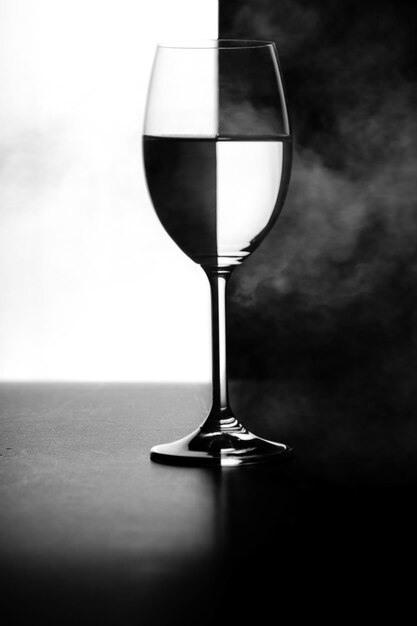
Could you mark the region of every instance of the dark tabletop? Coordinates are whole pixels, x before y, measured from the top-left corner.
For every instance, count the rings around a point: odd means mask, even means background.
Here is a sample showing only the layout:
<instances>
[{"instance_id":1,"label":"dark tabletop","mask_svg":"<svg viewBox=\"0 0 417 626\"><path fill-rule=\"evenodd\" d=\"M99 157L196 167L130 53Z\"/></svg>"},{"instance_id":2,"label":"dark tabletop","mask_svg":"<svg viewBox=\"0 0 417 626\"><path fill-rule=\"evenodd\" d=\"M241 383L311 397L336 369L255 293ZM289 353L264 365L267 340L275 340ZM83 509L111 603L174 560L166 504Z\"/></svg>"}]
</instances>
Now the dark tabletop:
<instances>
[{"instance_id":1,"label":"dark tabletop","mask_svg":"<svg viewBox=\"0 0 417 626\"><path fill-rule=\"evenodd\" d=\"M144 384L1 384L1 524L0 553L4 601L17 618L23 617L27 623L52 624L118 624L213 623L220 614L243 622L251 607L291 607L293 613L299 610L290 599L297 591L315 589L313 604L318 605L333 586L346 591L346 584L339 585L341 572L355 566L356 597L361 588L369 600L367 578L370 562L374 573L391 559L411 549L415 526L415 483L405 477L392 481L345 470L337 462L337 448L330 453L328 463L302 438L293 460L273 466L217 469L172 467L150 462L150 446L184 436L202 422L209 407L209 389L202 385ZM266 426L260 436L272 435Z\"/></svg>"}]
</instances>

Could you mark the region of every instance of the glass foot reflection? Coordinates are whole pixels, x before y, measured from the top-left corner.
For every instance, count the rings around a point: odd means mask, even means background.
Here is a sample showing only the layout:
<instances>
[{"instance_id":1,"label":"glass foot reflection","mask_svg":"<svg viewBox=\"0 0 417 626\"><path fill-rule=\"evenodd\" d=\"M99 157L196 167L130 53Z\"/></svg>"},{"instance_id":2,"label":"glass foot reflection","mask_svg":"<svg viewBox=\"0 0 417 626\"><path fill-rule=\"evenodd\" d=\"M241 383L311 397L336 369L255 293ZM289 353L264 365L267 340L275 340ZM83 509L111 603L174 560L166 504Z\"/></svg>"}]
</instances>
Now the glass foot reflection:
<instances>
[{"instance_id":1,"label":"glass foot reflection","mask_svg":"<svg viewBox=\"0 0 417 626\"><path fill-rule=\"evenodd\" d=\"M198 466L209 466L226 467L257 464L274 462L288 458L292 451L290 447L281 443L277 443L260 438L247 431L235 418L231 418L217 427L209 429L204 425L182 439L170 443L154 446L151 450L151 460L161 463L177 465Z\"/></svg>"}]
</instances>

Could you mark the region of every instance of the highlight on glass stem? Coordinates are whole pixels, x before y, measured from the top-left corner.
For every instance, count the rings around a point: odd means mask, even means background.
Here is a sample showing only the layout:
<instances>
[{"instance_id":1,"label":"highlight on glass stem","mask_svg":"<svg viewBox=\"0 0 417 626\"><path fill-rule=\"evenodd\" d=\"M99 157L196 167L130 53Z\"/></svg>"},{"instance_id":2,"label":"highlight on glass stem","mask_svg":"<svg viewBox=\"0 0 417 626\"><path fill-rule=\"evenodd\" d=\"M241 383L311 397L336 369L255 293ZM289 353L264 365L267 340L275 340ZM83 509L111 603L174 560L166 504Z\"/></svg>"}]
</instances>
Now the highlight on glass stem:
<instances>
[{"instance_id":1,"label":"highlight on glass stem","mask_svg":"<svg viewBox=\"0 0 417 626\"><path fill-rule=\"evenodd\" d=\"M200 264L208 278L211 290L212 336L212 408L206 420L192 433L177 441L154 446L151 451L151 460L171 464L214 466L233 466L262 463L284 458L291 452L289 446L260 438L249 432L234 415L228 396L226 352L225 295L227 281L235 267L243 262L265 237L282 210L290 178L292 151L291 133L277 51L274 43L266 41L220 39L211 41L179 42L158 44L150 81L144 126L143 147L146 178L153 205L163 227L180 248L195 262Z\"/></svg>"}]
</instances>

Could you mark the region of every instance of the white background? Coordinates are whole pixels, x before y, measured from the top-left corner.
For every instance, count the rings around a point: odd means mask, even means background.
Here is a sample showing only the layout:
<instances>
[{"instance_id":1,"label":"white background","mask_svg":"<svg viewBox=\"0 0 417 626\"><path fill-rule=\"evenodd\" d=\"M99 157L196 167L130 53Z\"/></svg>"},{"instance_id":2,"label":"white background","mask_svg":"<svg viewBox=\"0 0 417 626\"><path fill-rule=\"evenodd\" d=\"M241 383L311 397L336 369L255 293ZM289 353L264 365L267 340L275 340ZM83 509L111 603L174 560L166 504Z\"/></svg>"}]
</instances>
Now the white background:
<instances>
[{"instance_id":1,"label":"white background","mask_svg":"<svg viewBox=\"0 0 417 626\"><path fill-rule=\"evenodd\" d=\"M4 380L125 380L152 381L209 380L210 371L208 282L201 269L182 254L160 226L148 197L142 168L141 139L144 105L155 46L159 40L217 38L217 0L19 0L0 0L0 378Z\"/></svg>"}]
</instances>

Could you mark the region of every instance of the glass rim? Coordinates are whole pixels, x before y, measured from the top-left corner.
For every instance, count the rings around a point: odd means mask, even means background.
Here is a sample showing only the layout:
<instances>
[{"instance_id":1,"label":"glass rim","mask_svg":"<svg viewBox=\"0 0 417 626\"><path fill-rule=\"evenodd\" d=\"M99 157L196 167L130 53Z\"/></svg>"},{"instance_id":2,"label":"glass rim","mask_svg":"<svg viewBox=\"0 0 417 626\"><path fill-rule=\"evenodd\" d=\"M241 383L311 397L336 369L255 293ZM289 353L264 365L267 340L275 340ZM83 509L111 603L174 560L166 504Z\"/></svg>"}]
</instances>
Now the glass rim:
<instances>
[{"instance_id":1,"label":"glass rim","mask_svg":"<svg viewBox=\"0 0 417 626\"><path fill-rule=\"evenodd\" d=\"M240 49L261 48L271 46L275 46L275 42L268 40L234 39L208 39L206 40L183 40L162 42L157 44L157 48L180 49Z\"/></svg>"}]
</instances>

